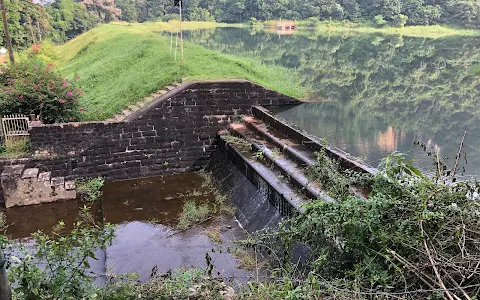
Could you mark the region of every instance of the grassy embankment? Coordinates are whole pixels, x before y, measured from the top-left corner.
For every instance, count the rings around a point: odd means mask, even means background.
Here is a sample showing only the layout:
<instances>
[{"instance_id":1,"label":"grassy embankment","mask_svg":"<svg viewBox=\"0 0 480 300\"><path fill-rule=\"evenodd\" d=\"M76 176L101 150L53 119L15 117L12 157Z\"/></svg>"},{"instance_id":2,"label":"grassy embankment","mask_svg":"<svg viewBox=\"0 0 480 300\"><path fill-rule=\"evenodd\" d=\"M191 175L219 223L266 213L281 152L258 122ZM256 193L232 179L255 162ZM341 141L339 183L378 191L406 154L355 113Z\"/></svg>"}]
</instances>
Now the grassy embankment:
<instances>
[{"instance_id":1,"label":"grassy embankment","mask_svg":"<svg viewBox=\"0 0 480 300\"><path fill-rule=\"evenodd\" d=\"M414 37L437 38L441 38L451 36L480 36L480 30L455 28L451 27L438 25L422 26L389 27L377 28L374 24L364 23L354 23L343 21L322 21L313 26L318 34L328 33L333 34L337 34L354 33L352 34L376 33ZM312 23L308 21L297 21L297 27L301 29L304 28L312 28ZM262 23L266 26L271 27L276 25L279 21L269 21Z\"/></svg>"},{"instance_id":2,"label":"grassy embankment","mask_svg":"<svg viewBox=\"0 0 480 300\"><path fill-rule=\"evenodd\" d=\"M86 108L83 120L98 120L107 119L124 108L142 99L146 96L174 82L198 80L206 80L236 78L242 78L250 80L266 87L291 96L301 98L308 94L309 89L301 86L299 80L294 71L280 67L264 65L253 59L239 58L205 49L188 42L184 42L185 63L182 65L179 53L176 61L170 51L170 36L162 36L157 32L173 30L179 26L174 23L118 24L102 25L81 35L65 44L56 48L58 58L56 62L61 72L67 77L81 76L77 83L84 90L84 95L80 102L81 106ZM228 26L224 24L197 22L184 22L184 30Z\"/></svg>"}]
</instances>

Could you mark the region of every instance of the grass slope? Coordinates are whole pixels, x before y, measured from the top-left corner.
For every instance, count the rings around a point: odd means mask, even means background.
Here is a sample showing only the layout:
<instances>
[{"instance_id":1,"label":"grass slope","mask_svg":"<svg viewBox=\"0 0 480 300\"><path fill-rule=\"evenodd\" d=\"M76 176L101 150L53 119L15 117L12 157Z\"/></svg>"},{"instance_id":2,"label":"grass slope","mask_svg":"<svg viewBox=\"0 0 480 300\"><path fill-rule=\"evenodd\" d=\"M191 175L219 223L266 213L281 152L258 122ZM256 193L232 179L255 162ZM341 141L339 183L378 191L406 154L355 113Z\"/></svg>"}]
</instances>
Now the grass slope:
<instances>
[{"instance_id":1,"label":"grass slope","mask_svg":"<svg viewBox=\"0 0 480 300\"><path fill-rule=\"evenodd\" d=\"M285 94L295 97L302 98L309 92L308 88L302 87L294 71L279 67L263 65L252 59L244 59L218 53L186 42L184 44L185 62L182 66L180 56L176 62L170 52L170 38L158 34L159 31L172 30L177 25L173 23L117 24L102 25L81 35L56 49L59 58L57 62L60 71L68 77L79 76L78 85L83 88L84 96L79 104L87 109L82 118L86 120L101 120L109 117L146 96L174 82L179 82L182 78L186 81L228 78L244 78ZM184 29L191 29L221 26L223 24L193 22L185 22Z\"/></svg>"}]
</instances>

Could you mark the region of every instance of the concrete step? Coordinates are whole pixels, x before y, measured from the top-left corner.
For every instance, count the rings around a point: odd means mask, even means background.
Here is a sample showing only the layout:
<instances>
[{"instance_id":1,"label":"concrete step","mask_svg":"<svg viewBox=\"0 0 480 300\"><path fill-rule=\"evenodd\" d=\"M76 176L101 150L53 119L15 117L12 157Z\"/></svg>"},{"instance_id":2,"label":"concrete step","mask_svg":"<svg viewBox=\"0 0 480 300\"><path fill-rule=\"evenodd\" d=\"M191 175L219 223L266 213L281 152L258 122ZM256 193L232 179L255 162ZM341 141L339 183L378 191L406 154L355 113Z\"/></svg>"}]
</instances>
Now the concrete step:
<instances>
[{"instance_id":1,"label":"concrete step","mask_svg":"<svg viewBox=\"0 0 480 300\"><path fill-rule=\"evenodd\" d=\"M289 206L293 208L294 212L289 213L289 215L296 212L305 212L304 205L310 201L303 195L291 184L284 180L282 174L267 166L263 163L258 161L253 158L252 154L237 148L237 146L226 138L226 135L220 135L219 139L220 145L232 158L232 161L237 162L237 166L242 166L243 171L254 185L259 182L258 178L266 182L267 186L275 191L282 199L282 201L276 200L276 205L283 206L279 203L287 202ZM284 208L278 209L283 213Z\"/></svg>"},{"instance_id":2,"label":"concrete step","mask_svg":"<svg viewBox=\"0 0 480 300\"><path fill-rule=\"evenodd\" d=\"M264 140L278 148L284 155L302 167L310 167L315 165L317 160L315 152L321 150L323 146L317 144L312 141L306 141L300 133L299 136L302 136L302 142L300 143L295 139L288 136L283 132L275 128L275 122L279 122L271 115L272 121L268 124L254 117L249 116L241 118L247 128L255 134L259 138ZM340 160L345 166L345 168L352 169L358 172L368 172L374 174L376 170L373 170L354 161L349 160L343 153L334 152L326 147L327 154L330 158ZM350 193L360 198L365 199L367 198L371 190L353 186L349 188Z\"/></svg>"},{"instance_id":3,"label":"concrete step","mask_svg":"<svg viewBox=\"0 0 480 300\"><path fill-rule=\"evenodd\" d=\"M321 186L317 183L310 181L306 175L306 169L288 158L278 148L264 140L253 132L248 129L244 124L234 123L229 128L229 130L232 134L245 140L250 143L253 153L261 153L264 160L262 163L272 167L279 172L284 180L291 184L304 195L311 200L322 199L326 201L334 201L334 199L321 189Z\"/></svg>"},{"instance_id":4,"label":"concrete step","mask_svg":"<svg viewBox=\"0 0 480 300\"><path fill-rule=\"evenodd\" d=\"M144 106L139 103L136 104L128 106L128 109L133 112L137 111L138 110Z\"/></svg>"},{"instance_id":5,"label":"concrete step","mask_svg":"<svg viewBox=\"0 0 480 300\"><path fill-rule=\"evenodd\" d=\"M343 169L348 169L362 173L369 173L373 175L377 173L377 169L364 164L356 158L341 150L333 147L323 145L323 143L317 138L299 130L279 119L262 106L252 106L252 113L253 117L263 124L264 132L267 132L277 137L284 137L280 140L285 140L299 149L306 150L311 153L314 153L323 150L325 150L328 156L333 159L338 161Z\"/></svg>"}]
</instances>

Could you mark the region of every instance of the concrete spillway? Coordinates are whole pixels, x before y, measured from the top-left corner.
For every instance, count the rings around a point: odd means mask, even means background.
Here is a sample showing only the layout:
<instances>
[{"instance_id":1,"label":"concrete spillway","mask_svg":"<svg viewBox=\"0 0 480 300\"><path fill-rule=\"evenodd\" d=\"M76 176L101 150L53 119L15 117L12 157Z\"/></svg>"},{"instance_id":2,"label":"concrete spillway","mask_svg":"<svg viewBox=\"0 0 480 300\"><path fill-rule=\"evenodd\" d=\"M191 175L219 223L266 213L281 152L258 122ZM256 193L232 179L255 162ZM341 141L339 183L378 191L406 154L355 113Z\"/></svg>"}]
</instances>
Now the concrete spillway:
<instances>
[{"instance_id":1,"label":"concrete spillway","mask_svg":"<svg viewBox=\"0 0 480 300\"><path fill-rule=\"evenodd\" d=\"M321 183L311 179L308 175L308 169L316 164L316 152L323 150L330 158L338 161L341 168L353 170L357 172L373 174L377 171L354 160L338 150L329 148L278 119L263 107L252 107L252 116L245 116L240 121L230 124L228 130L220 131L218 137L218 149L211 158L206 170L212 173L223 193L227 194L237 209L237 218L242 226L250 232L275 227L283 217L293 215L304 212L306 204L312 201L335 201L323 188ZM351 193L358 197L364 198L368 197L368 190L351 187Z\"/></svg>"}]
</instances>

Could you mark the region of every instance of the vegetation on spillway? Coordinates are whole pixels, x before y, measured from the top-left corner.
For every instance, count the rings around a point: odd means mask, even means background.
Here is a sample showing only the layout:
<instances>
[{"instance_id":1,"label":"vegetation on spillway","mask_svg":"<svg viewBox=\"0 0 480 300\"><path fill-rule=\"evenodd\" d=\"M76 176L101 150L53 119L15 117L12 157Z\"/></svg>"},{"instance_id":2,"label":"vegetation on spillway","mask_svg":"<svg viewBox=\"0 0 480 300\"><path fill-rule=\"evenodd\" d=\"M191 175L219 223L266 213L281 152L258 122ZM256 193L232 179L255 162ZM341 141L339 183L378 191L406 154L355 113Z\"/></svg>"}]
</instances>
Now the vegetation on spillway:
<instances>
[{"instance_id":1,"label":"vegetation on spillway","mask_svg":"<svg viewBox=\"0 0 480 300\"><path fill-rule=\"evenodd\" d=\"M61 72L68 77L80 76L76 84L82 87L84 94L79 104L87 109L83 115L83 120L99 120L108 118L152 93L175 82L199 80L228 79L246 79L290 96L300 98L306 95L309 89L300 85L299 76L291 70L275 66L267 66L253 59L239 58L203 48L184 41L185 61L183 65L179 51L175 62L174 55L170 53L171 39L169 34L161 35L162 31L173 31L177 24L170 23L122 24L104 24L83 34L63 45L56 48L58 58L56 62ZM221 26L222 24L202 22L187 22L183 25L185 30ZM175 38L173 38L173 48L175 48Z\"/></svg>"}]
</instances>

